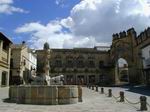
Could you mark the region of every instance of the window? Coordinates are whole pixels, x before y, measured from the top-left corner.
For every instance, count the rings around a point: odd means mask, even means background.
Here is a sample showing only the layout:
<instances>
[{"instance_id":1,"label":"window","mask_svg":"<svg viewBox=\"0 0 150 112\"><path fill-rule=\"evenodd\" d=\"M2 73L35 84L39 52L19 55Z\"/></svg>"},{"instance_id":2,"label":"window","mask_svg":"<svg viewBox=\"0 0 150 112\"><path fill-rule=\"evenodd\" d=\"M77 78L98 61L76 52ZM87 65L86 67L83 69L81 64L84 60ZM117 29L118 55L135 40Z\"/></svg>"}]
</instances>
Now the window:
<instances>
[{"instance_id":1,"label":"window","mask_svg":"<svg viewBox=\"0 0 150 112\"><path fill-rule=\"evenodd\" d=\"M79 68L83 68L84 66L84 62L82 60L78 60L77 63L77 67Z\"/></svg>"},{"instance_id":2,"label":"window","mask_svg":"<svg viewBox=\"0 0 150 112\"><path fill-rule=\"evenodd\" d=\"M8 46L6 42L4 42L3 45L3 50L7 50Z\"/></svg>"},{"instance_id":3,"label":"window","mask_svg":"<svg viewBox=\"0 0 150 112\"><path fill-rule=\"evenodd\" d=\"M88 63L88 67L93 68L95 67L95 62L92 60L91 59Z\"/></svg>"},{"instance_id":4,"label":"window","mask_svg":"<svg viewBox=\"0 0 150 112\"><path fill-rule=\"evenodd\" d=\"M60 60L56 60L55 63L55 67L62 67L62 61Z\"/></svg>"},{"instance_id":5,"label":"window","mask_svg":"<svg viewBox=\"0 0 150 112\"><path fill-rule=\"evenodd\" d=\"M83 62L84 58L83 56L79 56L77 59L77 68L83 68L84 66L84 60Z\"/></svg>"},{"instance_id":6,"label":"window","mask_svg":"<svg viewBox=\"0 0 150 112\"><path fill-rule=\"evenodd\" d=\"M66 67L73 68L73 60L67 60L67 62Z\"/></svg>"},{"instance_id":7,"label":"window","mask_svg":"<svg viewBox=\"0 0 150 112\"><path fill-rule=\"evenodd\" d=\"M104 61L99 61L99 65L100 69L102 67L104 67Z\"/></svg>"}]
</instances>

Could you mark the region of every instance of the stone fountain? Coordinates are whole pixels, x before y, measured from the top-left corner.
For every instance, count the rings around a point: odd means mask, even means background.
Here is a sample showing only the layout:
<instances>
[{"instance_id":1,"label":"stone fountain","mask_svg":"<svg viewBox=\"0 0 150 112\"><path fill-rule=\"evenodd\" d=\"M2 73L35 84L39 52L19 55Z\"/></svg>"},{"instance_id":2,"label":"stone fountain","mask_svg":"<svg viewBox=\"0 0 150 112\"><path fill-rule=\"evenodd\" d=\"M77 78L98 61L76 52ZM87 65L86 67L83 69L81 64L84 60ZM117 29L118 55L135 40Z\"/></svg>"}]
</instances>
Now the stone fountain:
<instances>
[{"instance_id":1,"label":"stone fountain","mask_svg":"<svg viewBox=\"0 0 150 112\"><path fill-rule=\"evenodd\" d=\"M37 75L31 75L30 79L31 78L33 80L30 85L23 85L15 86L11 86L9 90L9 99L17 103L26 104L35 104L48 105L67 104L73 104L78 102L82 102L82 89L80 86L74 85L63 85L63 75L62 75L55 77L50 77L49 71L50 69L49 61L50 57L50 53L49 44L45 42L43 51L44 53L43 58L41 64L42 66L38 69L37 70Z\"/></svg>"}]
</instances>

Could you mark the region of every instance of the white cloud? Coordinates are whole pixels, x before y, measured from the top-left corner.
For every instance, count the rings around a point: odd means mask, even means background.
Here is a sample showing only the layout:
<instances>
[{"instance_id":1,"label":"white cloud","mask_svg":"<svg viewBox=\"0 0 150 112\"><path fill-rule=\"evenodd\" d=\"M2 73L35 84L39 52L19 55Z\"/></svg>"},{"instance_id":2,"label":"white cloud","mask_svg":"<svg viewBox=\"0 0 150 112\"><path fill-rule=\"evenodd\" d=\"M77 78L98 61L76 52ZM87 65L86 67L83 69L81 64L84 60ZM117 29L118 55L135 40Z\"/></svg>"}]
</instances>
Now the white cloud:
<instances>
[{"instance_id":1,"label":"white cloud","mask_svg":"<svg viewBox=\"0 0 150 112\"><path fill-rule=\"evenodd\" d=\"M135 27L136 31L141 31L145 29L146 27L150 25L150 5L149 0L82 0L82 1L73 7L71 11L69 16L60 20L50 21L48 24L44 25L38 22L28 23L16 29L17 34L18 33L31 33L32 37L31 37L30 41L32 44L32 46L41 47L44 42L47 41L50 43L51 47L60 47L58 48L67 47L92 47L95 45L110 45L111 39L112 41L112 36L110 36L114 33L117 33L123 30L126 30L131 27Z\"/></svg>"},{"instance_id":2,"label":"white cloud","mask_svg":"<svg viewBox=\"0 0 150 112\"><path fill-rule=\"evenodd\" d=\"M126 30L131 27L136 27L134 28L138 31L140 31L144 29L149 25L150 25L150 7L148 1L146 3L146 0L84 0L78 4L72 9L70 17L72 20L74 24L72 25L70 30L76 35L78 36L82 35L83 36L91 36L95 37L96 41L101 42L101 41L106 42L110 42L111 40L111 35L114 33L119 32L122 30Z\"/></svg>"},{"instance_id":3,"label":"white cloud","mask_svg":"<svg viewBox=\"0 0 150 112\"><path fill-rule=\"evenodd\" d=\"M13 2L13 0L0 0L0 4L12 4Z\"/></svg>"},{"instance_id":4,"label":"white cloud","mask_svg":"<svg viewBox=\"0 0 150 112\"><path fill-rule=\"evenodd\" d=\"M63 8L66 7L67 7L66 2L68 0L55 0L55 4Z\"/></svg>"},{"instance_id":5,"label":"white cloud","mask_svg":"<svg viewBox=\"0 0 150 112\"><path fill-rule=\"evenodd\" d=\"M51 47L56 48L60 48L65 47L63 48L79 47L79 46L82 47L87 46L87 44L92 45L89 47L94 46L95 43L96 45L95 39L91 37L83 37L80 39L76 39L74 35L65 31L63 31L63 26L61 25L61 21L51 21L46 25L42 25L41 23L37 22L28 23L22 26L17 28L15 31L17 33L31 33L31 39L27 42L31 43L31 47L38 48L42 48L42 47L45 42L49 42Z\"/></svg>"},{"instance_id":6,"label":"white cloud","mask_svg":"<svg viewBox=\"0 0 150 112\"><path fill-rule=\"evenodd\" d=\"M12 3L13 5L13 0L0 0L0 13L7 14L12 14L14 12L27 13L29 12L27 11L26 11L20 8L16 7L13 6Z\"/></svg>"}]
</instances>

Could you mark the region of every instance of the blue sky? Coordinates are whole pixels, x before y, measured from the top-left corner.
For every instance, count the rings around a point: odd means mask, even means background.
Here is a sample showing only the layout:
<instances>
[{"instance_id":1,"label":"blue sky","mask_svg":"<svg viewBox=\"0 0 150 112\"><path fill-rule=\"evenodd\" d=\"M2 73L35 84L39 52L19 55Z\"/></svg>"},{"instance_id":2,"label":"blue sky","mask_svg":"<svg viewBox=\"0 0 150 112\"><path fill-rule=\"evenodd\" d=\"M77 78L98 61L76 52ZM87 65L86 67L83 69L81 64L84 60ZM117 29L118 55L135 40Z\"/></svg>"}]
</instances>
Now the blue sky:
<instances>
[{"instance_id":1,"label":"blue sky","mask_svg":"<svg viewBox=\"0 0 150 112\"><path fill-rule=\"evenodd\" d=\"M57 5L57 1L54 0L44 0L44 3L43 0L14 0L13 2L13 6L16 7L18 7L27 11L27 13L25 13L13 12L13 14L9 14L5 13L0 14L0 27L2 32L6 35L11 38L14 43L19 43L22 41L27 39L29 35L23 34L18 34L14 32L14 28L15 29L19 26L23 25L24 23L33 22L37 22L37 21L41 23L42 24L46 24L50 21L52 20L64 18L70 15L70 11L75 4L79 3L80 0L63 0L63 2L61 2L60 0L58 0L58 3L60 1Z\"/></svg>"},{"instance_id":2,"label":"blue sky","mask_svg":"<svg viewBox=\"0 0 150 112\"><path fill-rule=\"evenodd\" d=\"M83 47L106 46L110 46L112 39L112 34L121 32L119 31L127 30L132 27L139 33L149 26L150 26L150 0L0 0L0 31L4 33L7 36L11 38L14 43L19 43L25 40L29 46L37 49L42 48L44 42L48 42L52 48L64 48Z\"/></svg>"}]
</instances>

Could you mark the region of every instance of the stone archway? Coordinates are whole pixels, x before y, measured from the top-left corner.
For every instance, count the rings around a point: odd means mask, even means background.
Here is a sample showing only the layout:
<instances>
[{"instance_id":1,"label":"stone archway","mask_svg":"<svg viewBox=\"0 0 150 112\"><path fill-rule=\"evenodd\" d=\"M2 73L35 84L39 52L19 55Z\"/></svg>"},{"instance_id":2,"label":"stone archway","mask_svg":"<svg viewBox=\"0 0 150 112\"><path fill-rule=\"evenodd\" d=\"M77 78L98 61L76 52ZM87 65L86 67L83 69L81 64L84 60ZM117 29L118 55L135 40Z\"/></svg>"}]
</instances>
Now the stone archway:
<instances>
[{"instance_id":1,"label":"stone archway","mask_svg":"<svg viewBox=\"0 0 150 112\"><path fill-rule=\"evenodd\" d=\"M119 34L115 34L113 35L113 39L110 53L111 59L114 66L114 82L115 84L119 82L118 76L117 72L118 72L116 68L116 64L120 58L122 58L126 60L128 64L128 69L129 83L135 83L139 80L137 76L137 67L136 62L135 51L134 47L135 43L134 38L135 38L135 34L134 29L131 29L131 30L126 33L126 32L121 33Z\"/></svg>"}]
</instances>

